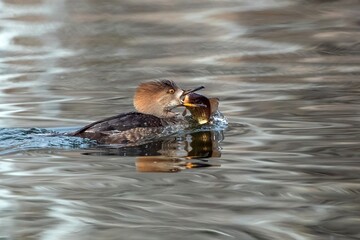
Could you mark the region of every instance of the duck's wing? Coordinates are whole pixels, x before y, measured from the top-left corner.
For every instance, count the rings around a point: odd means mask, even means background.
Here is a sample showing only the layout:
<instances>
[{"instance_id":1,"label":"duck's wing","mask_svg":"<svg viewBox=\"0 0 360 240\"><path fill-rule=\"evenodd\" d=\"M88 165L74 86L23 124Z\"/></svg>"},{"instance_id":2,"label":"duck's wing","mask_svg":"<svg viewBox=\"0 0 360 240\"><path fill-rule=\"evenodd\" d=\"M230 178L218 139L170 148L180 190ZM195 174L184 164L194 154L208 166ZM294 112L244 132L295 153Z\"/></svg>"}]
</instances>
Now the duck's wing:
<instances>
[{"instance_id":1,"label":"duck's wing","mask_svg":"<svg viewBox=\"0 0 360 240\"><path fill-rule=\"evenodd\" d=\"M91 123L70 134L70 135L75 136L79 135L85 132L98 132L115 131L113 130L121 131L125 131L133 128L150 127L162 127L163 124L160 118L151 115L135 112L131 112L129 113L125 113L110 117Z\"/></svg>"}]
</instances>

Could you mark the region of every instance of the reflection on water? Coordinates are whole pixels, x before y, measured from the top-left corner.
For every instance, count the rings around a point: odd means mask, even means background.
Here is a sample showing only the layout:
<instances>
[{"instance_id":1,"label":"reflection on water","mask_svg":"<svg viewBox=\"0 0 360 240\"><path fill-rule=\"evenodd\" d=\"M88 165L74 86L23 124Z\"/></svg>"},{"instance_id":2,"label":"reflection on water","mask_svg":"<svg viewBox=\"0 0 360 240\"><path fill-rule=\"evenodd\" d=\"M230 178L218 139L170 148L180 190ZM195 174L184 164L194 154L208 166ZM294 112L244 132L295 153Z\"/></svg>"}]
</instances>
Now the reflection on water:
<instances>
[{"instance_id":1,"label":"reflection on water","mask_svg":"<svg viewBox=\"0 0 360 240\"><path fill-rule=\"evenodd\" d=\"M208 163L208 158L220 157L221 155L219 143L223 140L223 131L204 129L198 129L194 131L185 132L180 132L169 136L165 135L157 139L142 144L118 145L99 145L93 140L67 136L61 133L70 132L70 129L56 129L59 131L31 128L33 129L0 129L0 155L5 155L14 154L25 151L30 151L48 149L81 149L92 150L82 153L85 155L108 156L114 155L123 157L128 156L137 157L136 164L138 171L153 172L172 172L184 169L215 166L214 164Z\"/></svg>"},{"instance_id":2,"label":"reflection on water","mask_svg":"<svg viewBox=\"0 0 360 240\"><path fill-rule=\"evenodd\" d=\"M175 137L168 137L138 146L120 147L115 148L112 146L100 147L100 151L96 152L84 153L87 155L107 155L130 156L136 156L136 167L139 172L175 172L186 169L217 166L219 165L208 161L209 158L217 158L221 156L219 142L223 140L223 131L212 131L208 131L192 132L188 134L179 134Z\"/></svg>"},{"instance_id":3,"label":"reflection on water","mask_svg":"<svg viewBox=\"0 0 360 240\"><path fill-rule=\"evenodd\" d=\"M359 178L360 127L359 120L359 33L358 0L325 1L292 1L280 0L260 1L240 0L218 1L110 1L102 2L87 0L0 0L0 239L169 239L272 239L360 239ZM213 129L196 133L183 133L135 147L99 147L90 141L62 136L47 136L57 132L72 131L89 122L133 110L131 96L139 82L159 78L173 79L182 87L207 86L203 94L220 98L220 109L228 119L229 125L223 132Z\"/></svg>"}]
</instances>

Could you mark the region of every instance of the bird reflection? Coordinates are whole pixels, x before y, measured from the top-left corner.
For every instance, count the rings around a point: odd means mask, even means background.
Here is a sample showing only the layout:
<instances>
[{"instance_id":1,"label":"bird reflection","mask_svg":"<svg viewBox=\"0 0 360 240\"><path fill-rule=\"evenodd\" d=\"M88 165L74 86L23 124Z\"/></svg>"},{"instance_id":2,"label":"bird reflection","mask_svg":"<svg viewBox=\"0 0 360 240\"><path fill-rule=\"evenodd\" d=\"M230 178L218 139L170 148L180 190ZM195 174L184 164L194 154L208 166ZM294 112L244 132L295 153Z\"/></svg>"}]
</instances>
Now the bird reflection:
<instances>
[{"instance_id":1,"label":"bird reflection","mask_svg":"<svg viewBox=\"0 0 360 240\"><path fill-rule=\"evenodd\" d=\"M101 147L101 151L84 153L90 155L106 155L129 156L136 156L136 169L140 172L178 172L182 170L189 169L209 167L218 167L221 165L213 161L212 158L219 158L221 155L219 143L223 140L223 131L202 131L200 132L195 132L174 136L137 146L115 147Z\"/></svg>"}]
</instances>

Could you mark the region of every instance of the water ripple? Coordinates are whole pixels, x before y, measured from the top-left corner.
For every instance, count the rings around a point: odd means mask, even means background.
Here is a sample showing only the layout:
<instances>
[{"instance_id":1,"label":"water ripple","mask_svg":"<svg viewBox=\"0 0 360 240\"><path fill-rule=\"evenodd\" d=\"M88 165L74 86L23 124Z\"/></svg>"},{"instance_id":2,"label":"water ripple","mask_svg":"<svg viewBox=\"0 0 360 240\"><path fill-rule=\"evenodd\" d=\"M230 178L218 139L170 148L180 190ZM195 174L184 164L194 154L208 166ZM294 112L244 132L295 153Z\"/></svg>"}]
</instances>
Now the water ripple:
<instances>
[{"instance_id":1,"label":"water ripple","mask_svg":"<svg viewBox=\"0 0 360 240\"><path fill-rule=\"evenodd\" d=\"M312 1L300 2L283 0L271 1L173 1L169 4L162 1L141 2L129 1L109 1L100 4L87 0L70 1L0 0L0 126L0 230L2 239L117 239L126 237L130 239L185 239L358 239L360 182L358 177L359 165L359 58L357 1ZM218 129L200 128L196 136L185 133L151 144L126 148L92 145L91 141L63 136L53 136L53 132L65 132L77 129L80 125L122 112L132 111L132 95L139 82L169 77L185 88L201 85L206 86L202 94L220 99L219 109L227 117L218 119ZM211 139L215 141L191 141L195 139Z\"/></svg>"}]
</instances>

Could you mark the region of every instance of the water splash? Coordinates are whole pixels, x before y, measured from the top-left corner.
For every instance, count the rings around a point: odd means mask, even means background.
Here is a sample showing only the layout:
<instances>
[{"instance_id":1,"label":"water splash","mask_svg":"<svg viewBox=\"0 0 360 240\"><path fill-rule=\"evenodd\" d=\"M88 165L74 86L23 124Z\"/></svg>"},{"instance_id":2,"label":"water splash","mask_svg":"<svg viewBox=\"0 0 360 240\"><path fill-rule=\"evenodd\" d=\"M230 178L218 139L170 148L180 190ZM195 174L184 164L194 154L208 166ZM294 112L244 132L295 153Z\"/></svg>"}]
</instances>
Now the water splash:
<instances>
[{"instance_id":1,"label":"water splash","mask_svg":"<svg viewBox=\"0 0 360 240\"><path fill-rule=\"evenodd\" d=\"M2 128L0 131L0 155L11 154L16 153L21 151L37 149L59 148L63 149L82 148L87 148L93 145L95 142L88 139L84 139L80 138L61 135L56 131L47 129L38 128L22 129L18 128L14 128L10 129Z\"/></svg>"},{"instance_id":2,"label":"water splash","mask_svg":"<svg viewBox=\"0 0 360 240\"><path fill-rule=\"evenodd\" d=\"M220 111L216 111L213 116L212 118L213 118L211 126L216 130L224 130L228 125L229 124L227 119Z\"/></svg>"}]
</instances>

